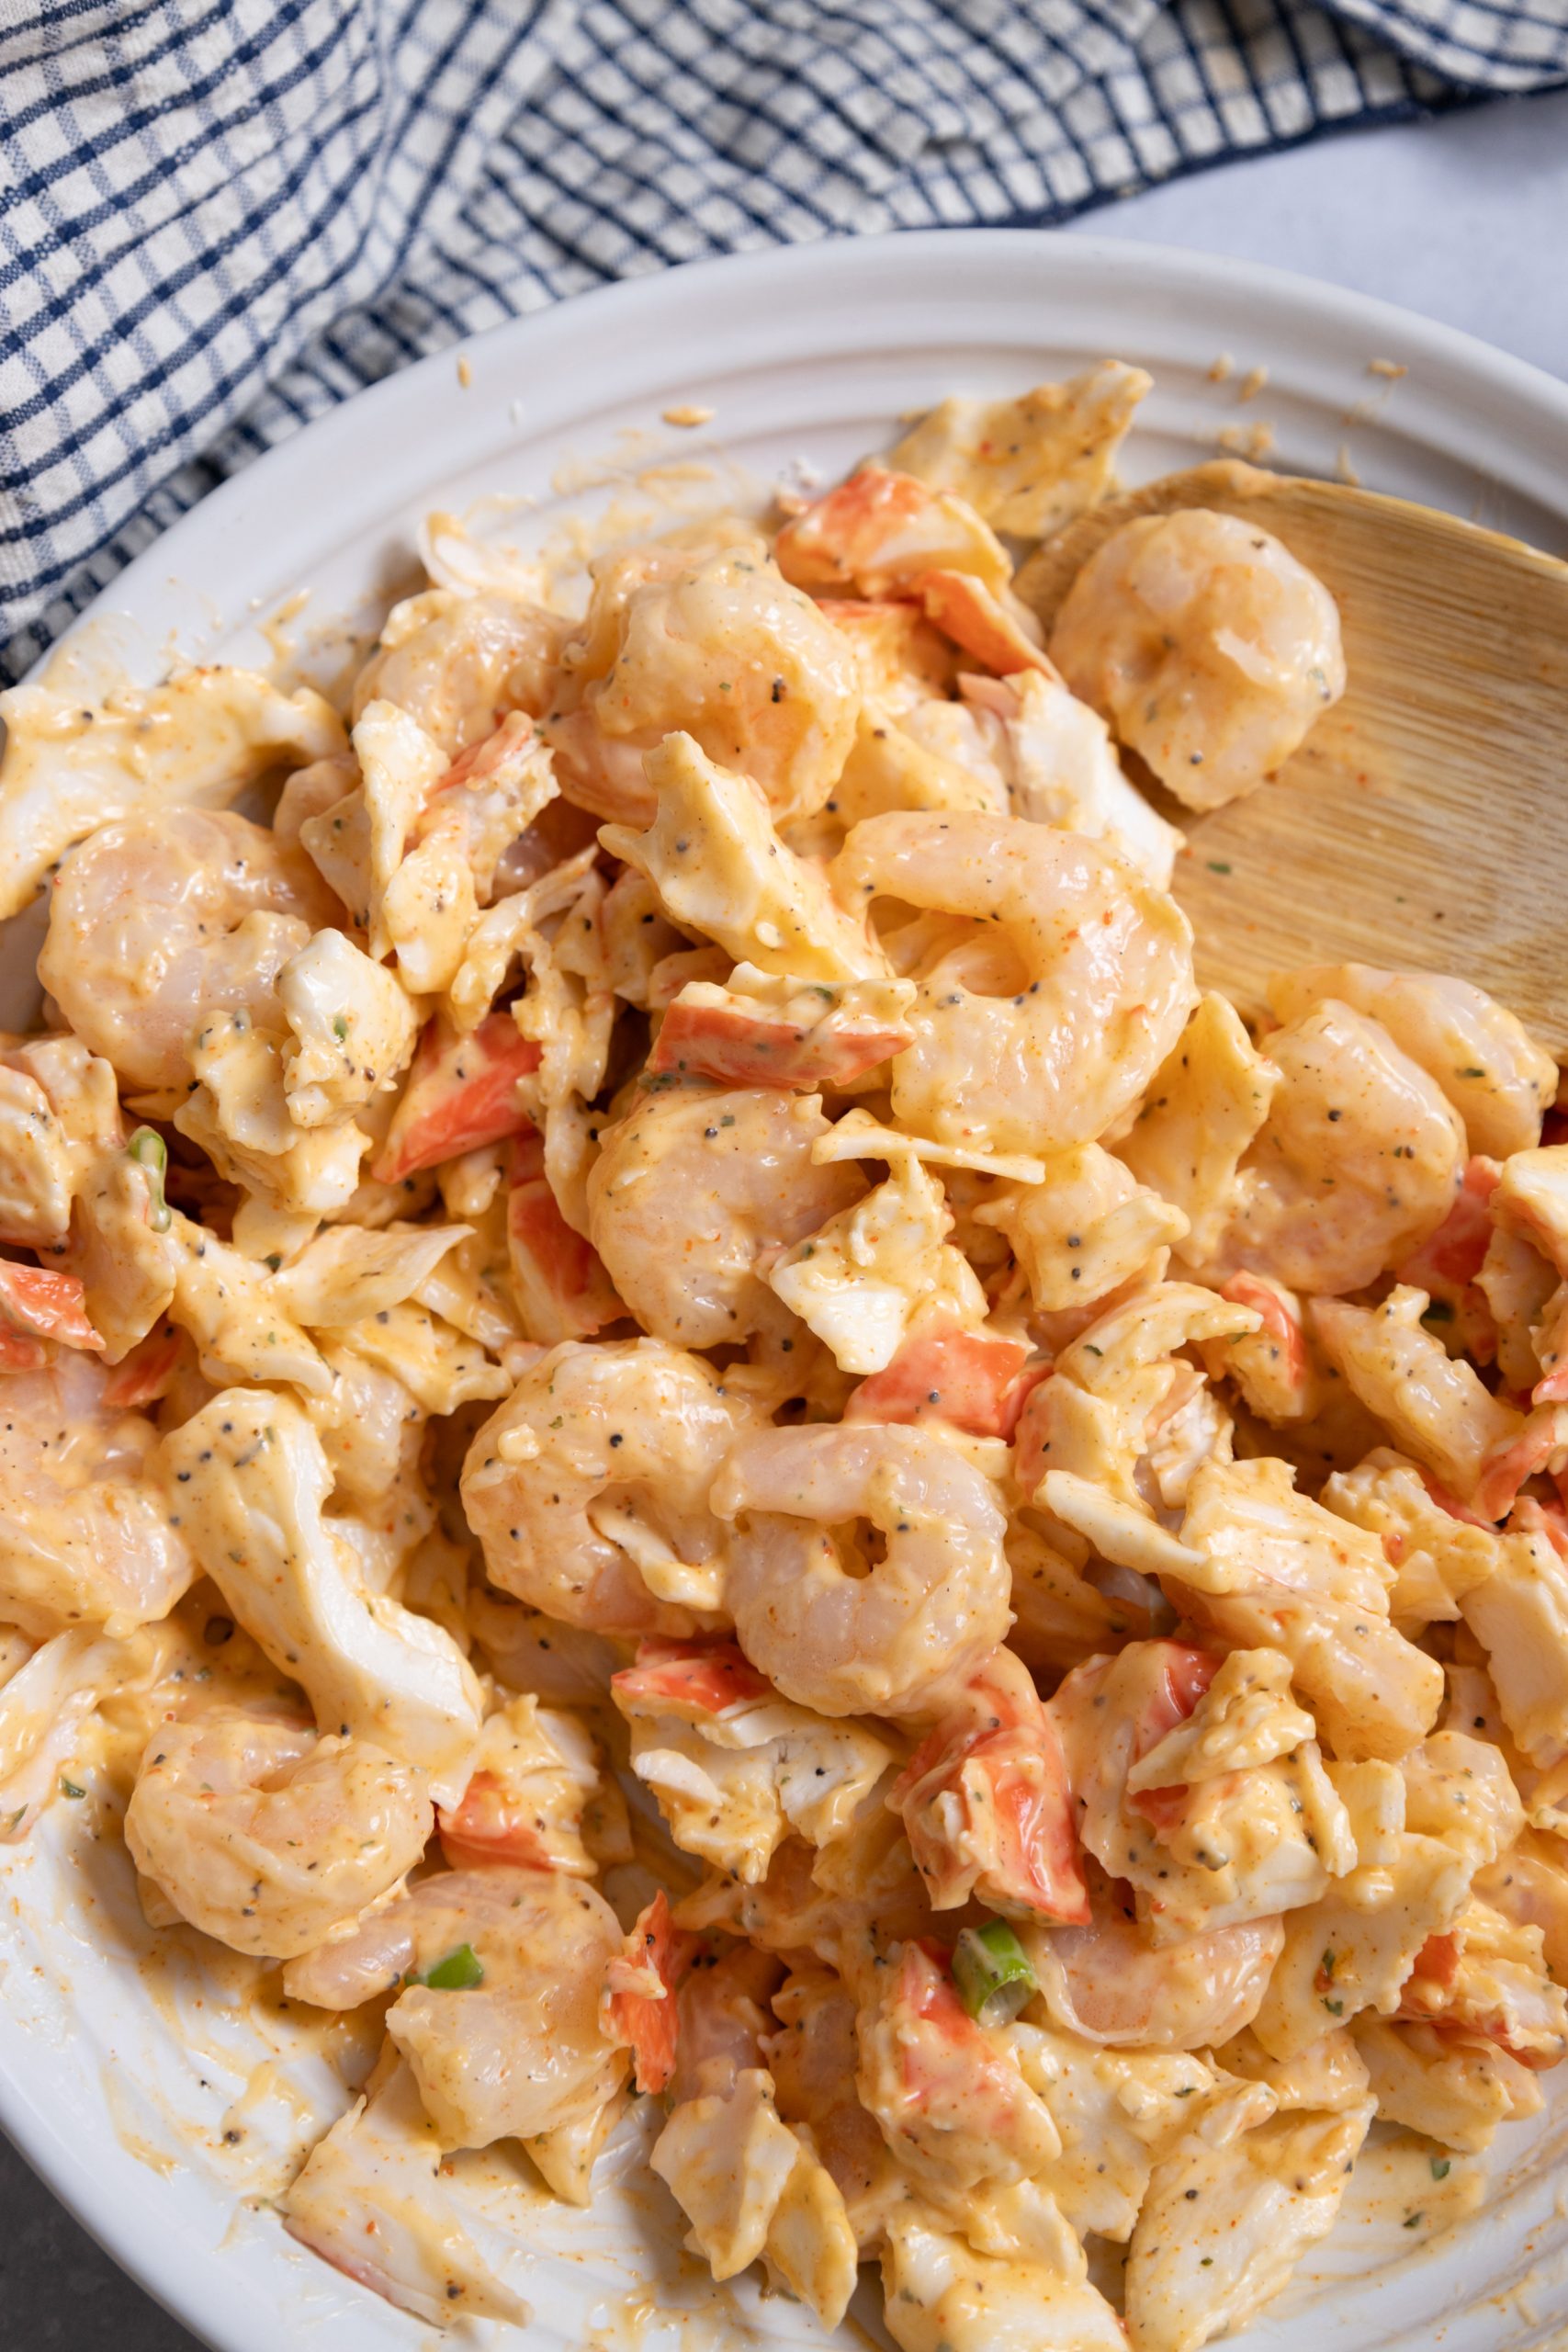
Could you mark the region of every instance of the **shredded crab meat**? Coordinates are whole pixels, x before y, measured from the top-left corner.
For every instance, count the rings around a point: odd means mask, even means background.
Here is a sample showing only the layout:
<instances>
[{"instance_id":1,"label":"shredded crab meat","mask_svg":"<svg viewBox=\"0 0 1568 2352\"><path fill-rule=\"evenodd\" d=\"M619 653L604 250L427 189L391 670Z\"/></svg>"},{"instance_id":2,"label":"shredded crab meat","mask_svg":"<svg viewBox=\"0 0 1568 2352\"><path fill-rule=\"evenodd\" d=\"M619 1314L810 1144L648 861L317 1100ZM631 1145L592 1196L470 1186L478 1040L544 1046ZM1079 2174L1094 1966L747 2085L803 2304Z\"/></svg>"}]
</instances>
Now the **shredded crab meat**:
<instances>
[{"instance_id":1,"label":"shredded crab meat","mask_svg":"<svg viewBox=\"0 0 1568 2352\"><path fill-rule=\"evenodd\" d=\"M832 2334L871 2264L901 2352L1185 2352L1247 2329L1334 2225L1372 2120L1427 2137L1434 2182L1540 2109L1568 2033L1568 1156L1551 1056L1470 978L1327 962L1269 977L1266 1013L1199 984L1207 951L1171 892L1189 849L1156 785L1202 812L1334 752L1346 669L1335 602L1291 548L1231 515L1180 509L1111 531L1044 623L1030 597L1106 493L1147 377L1115 359L1009 398L953 397L820 497L604 544L583 527L538 552L438 514L419 538L428 585L394 605L340 703L218 666L78 706L48 684L0 696L0 915L44 891L38 1034L0 1037L0 1846L123 1839L149 1933L247 1971L381 2056L276 2201L298 2244L423 2324L530 2324L514 2244L465 2153L517 2143L539 2200L590 2208L650 2170L696 2270L790 2297Z\"/></svg>"}]
</instances>

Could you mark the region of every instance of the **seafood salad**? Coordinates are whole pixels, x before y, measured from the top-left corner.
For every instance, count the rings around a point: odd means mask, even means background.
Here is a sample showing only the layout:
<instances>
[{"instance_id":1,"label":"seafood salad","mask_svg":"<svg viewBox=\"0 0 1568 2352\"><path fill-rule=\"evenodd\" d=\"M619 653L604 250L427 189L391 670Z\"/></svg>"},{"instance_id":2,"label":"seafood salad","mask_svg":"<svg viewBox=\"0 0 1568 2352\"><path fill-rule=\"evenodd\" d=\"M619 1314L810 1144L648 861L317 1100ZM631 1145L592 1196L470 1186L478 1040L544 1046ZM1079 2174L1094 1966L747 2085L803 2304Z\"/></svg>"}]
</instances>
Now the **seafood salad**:
<instances>
[{"instance_id":1,"label":"seafood salad","mask_svg":"<svg viewBox=\"0 0 1568 2352\"><path fill-rule=\"evenodd\" d=\"M1370 2130L1424 2134L1435 2177L1538 2109L1568 2025L1568 1144L1553 1059L1467 980L1346 964L1279 973L1262 1009L1201 989L1178 898L1182 816L1269 789L1346 684L1335 600L1281 542L1232 514L1187 509L1114 529L1044 628L1030 601L1029 553L1103 498L1146 376L1111 363L1012 401L950 400L833 490L610 548L583 585L432 518L423 591L395 605L343 701L216 666L85 707L50 677L1 696L0 917L47 899L37 1031L0 1042L0 1838L16 1847L91 1782L152 1928L250 1956L298 2010L367 2018L380 2050L276 2203L296 2240L423 2321L527 2319L527 2302L469 2236L443 2156L513 2143L553 2198L587 2207L606 2145L641 2147L670 2227L721 2282L756 2267L831 2334L869 2264L903 2352L1187 2352L1246 2325L1332 2229Z\"/></svg>"}]
</instances>

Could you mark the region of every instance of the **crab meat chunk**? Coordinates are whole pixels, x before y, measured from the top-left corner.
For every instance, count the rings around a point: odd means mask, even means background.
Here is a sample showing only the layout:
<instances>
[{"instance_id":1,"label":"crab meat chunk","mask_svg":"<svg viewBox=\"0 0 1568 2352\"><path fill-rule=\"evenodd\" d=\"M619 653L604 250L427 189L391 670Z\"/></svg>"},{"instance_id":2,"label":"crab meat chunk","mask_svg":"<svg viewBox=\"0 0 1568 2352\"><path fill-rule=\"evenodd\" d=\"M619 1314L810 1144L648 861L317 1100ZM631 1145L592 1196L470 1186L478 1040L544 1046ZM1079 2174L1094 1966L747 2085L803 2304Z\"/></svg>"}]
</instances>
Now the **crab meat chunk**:
<instances>
[{"instance_id":1,"label":"crab meat chunk","mask_svg":"<svg viewBox=\"0 0 1568 2352\"><path fill-rule=\"evenodd\" d=\"M1524 1815L1502 1759L1491 1745L1455 1732L1436 1733L1400 1767L1378 1761L1332 1765L1329 1775L1349 1815L1357 1865L1317 1905L1287 1917L1284 1951L1253 2024L1258 2041L1270 2056L1288 2061L1307 2049L1330 2027L1348 2022L1368 2008L1392 2017L1429 1938L1446 1936L1464 1906L1472 1879L1517 1836Z\"/></svg>"},{"instance_id":2,"label":"crab meat chunk","mask_svg":"<svg viewBox=\"0 0 1568 2352\"><path fill-rule=\"evenodd\" d=\"M887 1180L804 1239L784 1250L766 1278L771 1289L829 1347L841 1370L862 1375L883 1372L915 1328L977 1328L987 1318L987 1299L966 1257L944 1238L954 1223L941 1184L911 1154L896 1162Z\"/></svg>"},{"instance_id":3,"label":"crab meat chunk","mask_svg":"<svg viewBox=\"0 0 1568 2352\"><path fill-rule=\"evenodd\" d=\"M1344 2112L1277 2115L1214 2145L1200 2128L1156 2169L1131 2245L1126 2278L1126 2317L1134 2352L1195 2352L1215 2336L1239 2328L1284 2288L1303 2252L1327 2235L1338 2214L1348 2180L1376 2109L1370 2097Z\"/></svg>"},{"instance_id":4,"label":"crab meat chunk","mask_svg":"<svg viewBox=\"0 0 1568 2352\"><path fill-rule=\"evenodd\" d=\"M1391 1449L1377 1448L1354 1470L1332 1473L1320 1492L1323 1507L1378 1537L1396 1575L1389 1598L1392 1617L1404 1633L1416 1634L1431 1623L1458 1621L1464 1600L1492 1576L1503 1558L1501 1540L1488 1528L1459 1519L1435 1500L1421 1468Z\"/></svg>"},{"instance_id":5,"label":"crab meat chunk","mask_svg":"<svg viewBox=\"0 0 1568 2352\"><path fill-rule=\"evenodd\" d=\"M893 451L890 464L937 489L955 492L998 530L1027 538L1045 538L1108 493L1117 455L1137 406L1152 388L1153 379L1143 369L1109 359L1064 383L1044 383L1011 399L991 401L957 396L943 401L913 427Z\"/></svg>"},{"instance_id":6,"label":"crab meat chunk","mask_svg":"<svg viewBox=\"0 0 1568 2352\"><path fill-rule=\"evenodd\" d=\"M677 1845L751 1884L761 1881L780 1843L794 1834L818 1847L844 1832L856 1810L895 1760L895 1749L870 1727L852 1719L827 1720L780 1696L731 1644L644 1642L636 1666L612 1677L611 1694L631 1727L631 1769L653 1793Z\"/></svg>"},{"instance_id":7,"label":"crab meat chunk","mask_svg":"<svg viewBox=\"0 0 1568 2352\"><path fill-rule=\"evenodd\" d=\"M1048 1313L1084 1306L1107 1296L1145 1270L1158 1252L1182 1242L1188 1231L1187 1216L1130 1174L1124 1164L1095 1142L1049 1155L1042 1184L1004 1186L975 1211L976 1222L1003 1233L1023 1268L1035 1310Z\"/></svg>"},{"instance_id":8,"label":"crab meat chunk","mask_svg":"<svg viewBox=\"0 0 1568 2352\"><path fill-rule=\"evenodd\" d=\"M912 1035L904 1016L917 991L910 981L865 979L837 985L792 979L741 962L724 986L694 981L682 988L667 1011L645 1069L649 1075L692 1074L731 1086L775 1085L810 1091L821 1085L848 1086L906 1047Z\"/></svg>"},{"instance_id":9,"label":"crab meat chunk","mask_svg":"<svg viewBox=\"0 0 1568 2352\"><path fill-rule=\"evenodd\" d=\"M609 824L600 833L606 850L649 877L671 922L716 942L734 958L773 973L830 983L888 977L888 967L864 924L840 906L821 869L792 852L775 832L762 793L747 776L718 767L689 735L671 734L646 760L649 780L658 793L658 813L647 831Z\"/></svg>"},{"instance_id":10,"label":"crab meat chunk","mask_svg":"<svg viewBox=\"0 0 1568 2352\"><path fill-rule=\"evenodd\" d=\"M1442 1698L1442 1668L1397 1633L1389 1621L1389 1589L1395 1576L1379 1540L1295 1492L1292 1471L1282 1460L1264 1459L1236 1464L1208 1463L1192 1478L1182 1529L1182 1544L1201 1562L1168 1582L1169 1596L1199 1624L1226 1642L1278 1648L1290 1658L1294 1679L1337 1757L1344 1758L1403 1756L1435 1721Z\"/></svg>"},{"instance_id":11,"label":"crab meat chunk","mask_svg":"<svg viewBox=\"0 0 1568 2352\"><path fill-rule=\"evenodd\" d=\"M1178 1643L1134 1643L1113 1658L1090 1659L1066 1678L1050 1704L1061 1727L1081 1837L1109 1874L1132 1887L1155 1944L1273 1917L1316 1902L1356 1861L1349 1824L1323 1764L1313 1719L1291 1699L1291 1661L1273 1649L1236 1650L1222 1660Z\"/></svg>"}]
</instances>

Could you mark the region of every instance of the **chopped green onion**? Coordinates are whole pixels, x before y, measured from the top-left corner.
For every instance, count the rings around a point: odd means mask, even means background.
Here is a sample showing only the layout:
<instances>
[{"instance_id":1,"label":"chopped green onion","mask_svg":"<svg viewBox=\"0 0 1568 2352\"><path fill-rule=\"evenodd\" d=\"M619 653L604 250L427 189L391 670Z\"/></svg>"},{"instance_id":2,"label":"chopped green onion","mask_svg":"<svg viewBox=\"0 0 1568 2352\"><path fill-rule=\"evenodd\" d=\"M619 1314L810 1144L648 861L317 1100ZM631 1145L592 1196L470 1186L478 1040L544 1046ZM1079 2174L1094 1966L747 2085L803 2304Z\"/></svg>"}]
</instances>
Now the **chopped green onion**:
<instances>
[{"instance_id":1,"label":"chopped green onion","mask_svg":"<svg viewBox=\"0 0 1568 2352\"><path fill-rule=\"evenodd\" d=\"M1013 1928L1004 1920L995 1917L977 1928L965 1928L961 1932L953 1955L953 1975L957 1989L967 2013L984 2026L1004 2025L1019 2015L1037 1988L1033 1968Z\"/></svg>"},{"instance_id":2,"label":"chopped green onion","mask_svg":"<svg viewBox=\"0 0 1568 2352\"><path fill-rule=\"evenodd\" d=\"M167 1165L167 1148L164 1140L152 1127L142 1125L132 1133L128 1147L129 1155L147 1172L149 1191L151 1197L149 1221L152 1230L162 1233L169 1228L172 1215L164 1193L164 1180Z\"/></svg>"},{"instance_id":3,"label":"chopped green onion","mask_svg":"<svg viewBox=\"0 0 1568 2352\"><path fill-rule=\"evenodd\" d=\"M59 1783L61 1792L66 1798L76 1800L84 1799L87 1793L85 1788L62 1776Z\"/></svg>"},{"instance_id":4,"label":"chopped green onion","mask_svg":"<svg viewBox=\"0 0 1568 2352\"><path fill-rule=\"evenodd\" d=\"M422 1975L416 1974L413 1981L436 1990L466 1990L477 1988L484 1980L484 1967L470 1945L465 1942L445 1955Z\"/></svg>"},{"instance_id":5,"label":"chopped green onion","mask_svg":"<svg viewBox=\"0 0 1568 2352\"><path fill-rule=\"evenodd\" d=\"M1447 2177L1451 2168L1450 2160L1445 2157L1433 2157L1430 2162L1430 2168L1433 2179L1439 2181Z\"/></svg>"}]
</instances>

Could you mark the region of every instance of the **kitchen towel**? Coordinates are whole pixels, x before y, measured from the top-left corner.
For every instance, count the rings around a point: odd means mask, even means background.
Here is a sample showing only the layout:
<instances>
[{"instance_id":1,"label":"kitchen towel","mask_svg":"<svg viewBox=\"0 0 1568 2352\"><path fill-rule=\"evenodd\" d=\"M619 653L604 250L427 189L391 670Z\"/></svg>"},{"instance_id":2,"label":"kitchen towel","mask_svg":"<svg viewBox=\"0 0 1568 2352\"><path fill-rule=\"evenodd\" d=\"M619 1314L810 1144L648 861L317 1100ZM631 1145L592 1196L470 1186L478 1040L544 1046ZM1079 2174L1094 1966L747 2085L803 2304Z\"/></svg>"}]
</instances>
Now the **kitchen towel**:
<instances>
[{"instance_id":1,"label":"kitchen towel","mask_svg":"<svg viewBox=\"0 0 1568 2352\"><path fill-rule=\"evenodd\" d=\"M118 569L207 490L314 413L419 355L586 287L694 257L782 242L919 226L1054 222L1173 175L1348 127L1568 81L1568 0L2 0L0 38L0 673L16 679Z\"/></svg>"}]
</instances>

